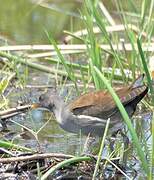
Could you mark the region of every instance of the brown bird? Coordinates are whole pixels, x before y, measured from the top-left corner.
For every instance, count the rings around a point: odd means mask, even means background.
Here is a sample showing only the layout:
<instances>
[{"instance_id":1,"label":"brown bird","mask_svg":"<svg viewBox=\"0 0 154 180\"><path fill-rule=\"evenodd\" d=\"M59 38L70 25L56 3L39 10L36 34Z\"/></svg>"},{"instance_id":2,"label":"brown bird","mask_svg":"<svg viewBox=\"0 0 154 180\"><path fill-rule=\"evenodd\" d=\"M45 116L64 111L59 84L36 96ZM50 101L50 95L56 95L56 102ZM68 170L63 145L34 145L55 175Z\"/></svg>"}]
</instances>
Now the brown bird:
<instances>
[{"instance_id":1,"label":"brown bird","mask_svg":"<svg viewBox=\"0 0 154 180\"><path fill-rule=\"evenodd\" d=\"M109 132L114 133L123 127L124 123L123 123L121 114L112 97L109 92L101 90L98 91L90 92L80 96L74 101L67 105L64 102L61 97L52 92L48 92L41 95L39 99L39 103L33 105L34 108L39 107L44 108L54 113L55 117L61 128L62 128L66 131L73 133L77 133L81 132L82 134L89 135L87 134L98 136L102 136L105 128L107 119L110 118ZM145 85L143 85L143 81L144 75L142 75L132 83L132 85L123 87L117 90L116 89L116 93L119 97L130 118L135 111L137 105L148 92L148 87Z\"/></svg>"}]
</instances>

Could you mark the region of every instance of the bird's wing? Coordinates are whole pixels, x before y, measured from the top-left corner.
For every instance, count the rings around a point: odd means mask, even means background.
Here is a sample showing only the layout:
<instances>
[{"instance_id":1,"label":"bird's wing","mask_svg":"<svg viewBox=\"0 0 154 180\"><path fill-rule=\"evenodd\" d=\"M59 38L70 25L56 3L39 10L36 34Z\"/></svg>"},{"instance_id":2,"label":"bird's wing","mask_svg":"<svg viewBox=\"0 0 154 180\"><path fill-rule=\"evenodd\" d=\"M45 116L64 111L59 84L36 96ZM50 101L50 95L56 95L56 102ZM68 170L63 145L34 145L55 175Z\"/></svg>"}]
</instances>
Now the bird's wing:
<instances>
[{"instance_id":1,"label":"bird's wing","mask_svg":"<svg viewBox=\"0 0 154 180\"><path fill-rule=\"evenodd\" d=\"M111 113L115 113L118 110L116 105L112 97L109 92L105 91L98 91L94 92L91 92L81 96L74 101L72 102L74 103L69 104L69 107L70 111L76 115L87 115L97 117L108 118ZM147 87L143 85L143 86L132 88L132 86L128 87L122 88L116 91L116 93L119 97L124 106L134 99L144 91ZM99 115L100 113L100 117Z\"/></svg>"}]
</instances>

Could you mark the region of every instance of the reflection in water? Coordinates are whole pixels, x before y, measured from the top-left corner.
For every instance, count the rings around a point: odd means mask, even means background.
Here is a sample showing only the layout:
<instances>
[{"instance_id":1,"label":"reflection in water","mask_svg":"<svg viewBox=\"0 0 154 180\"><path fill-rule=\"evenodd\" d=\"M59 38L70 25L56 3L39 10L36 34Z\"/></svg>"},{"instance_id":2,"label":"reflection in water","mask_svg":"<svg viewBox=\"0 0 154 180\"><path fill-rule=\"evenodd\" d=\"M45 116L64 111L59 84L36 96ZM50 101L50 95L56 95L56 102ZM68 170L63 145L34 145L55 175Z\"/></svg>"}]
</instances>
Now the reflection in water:
<instances>
[{"instance_id":1,"label":"reflection in water","mask_svg":"<svg viewBox=\"0 0 154 180\"><path fill-rule=\"evenodd\" d=\"M35 132L40 131L38 130L44 126L44 128L39 132L38 136L41 147L44 152L59 152L64 153L73 154L73 155L77 153L78 154L81 152L82 148L85 138L80 138L78 135L65 132L63 129L62 130L52 116L51 113L47 113L39 110L34 110L33 109L31 118L27 118L27 126L31 120L31 125L30 129L35 129ZM46 120L48 119L49 121Z\"/></svg>"}]
</instances>

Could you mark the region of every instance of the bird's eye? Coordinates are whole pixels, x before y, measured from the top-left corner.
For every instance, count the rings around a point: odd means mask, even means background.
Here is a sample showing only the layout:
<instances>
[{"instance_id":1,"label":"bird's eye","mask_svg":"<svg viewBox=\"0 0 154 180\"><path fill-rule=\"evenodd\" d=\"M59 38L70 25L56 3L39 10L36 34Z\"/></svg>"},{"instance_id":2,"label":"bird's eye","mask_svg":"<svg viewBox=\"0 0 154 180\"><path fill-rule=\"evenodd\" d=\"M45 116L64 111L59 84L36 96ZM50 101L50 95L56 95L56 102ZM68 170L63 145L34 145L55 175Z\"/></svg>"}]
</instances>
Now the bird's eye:
<instances>
[{"instance_id":1,"label":"bird's eye","mask_svg":"<svg viewBox=\"0 0 154 180\"><path fill-rule=\"evenodd\" d=\"M39 100L40 102L44 100L44 96L42 94L39 98Z\"/></svg>"}]
</instances>

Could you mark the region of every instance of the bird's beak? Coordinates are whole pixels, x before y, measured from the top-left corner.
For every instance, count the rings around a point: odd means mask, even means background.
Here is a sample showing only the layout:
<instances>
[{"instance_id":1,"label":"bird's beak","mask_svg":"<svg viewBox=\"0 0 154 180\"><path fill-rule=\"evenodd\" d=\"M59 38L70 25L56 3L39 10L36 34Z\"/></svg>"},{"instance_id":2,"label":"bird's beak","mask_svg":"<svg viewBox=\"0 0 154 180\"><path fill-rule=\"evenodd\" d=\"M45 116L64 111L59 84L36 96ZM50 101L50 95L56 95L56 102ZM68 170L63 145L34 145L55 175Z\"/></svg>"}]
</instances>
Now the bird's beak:
<instances>
[{"instance_id":1,"label":"bird's beak","mask_svg":"<svg viewBox=\"0 0 154 180\"><path fill-rule=\"evenodd\" d=\"M31 105L31 109L37 109L38 108L40 110L50 111L48 108L43 106L39 103L35 103Z\"/></svg>"},{"instance_id":2,"label":"bird's beak","mask_svg":"<svg viewBox=\"0 0 154 180\"><path fill-rule=\"evenodd\" d=\"M44 107L40 104L39 103L35 103L31 105L31 109L37 109L38 108L40 110L50 111L48 108Z\"/></svg>"},{"instance_id":3,"label":"bird's beak","mask_svg":"<svg viewBox=\"0 0 154 180\"><path fill-rule=\"evenodd\" d=\"M32 109L41 108L41 105L39 103L35 103L31 105L31 107Z\"/></svg>"}]
</instances>

